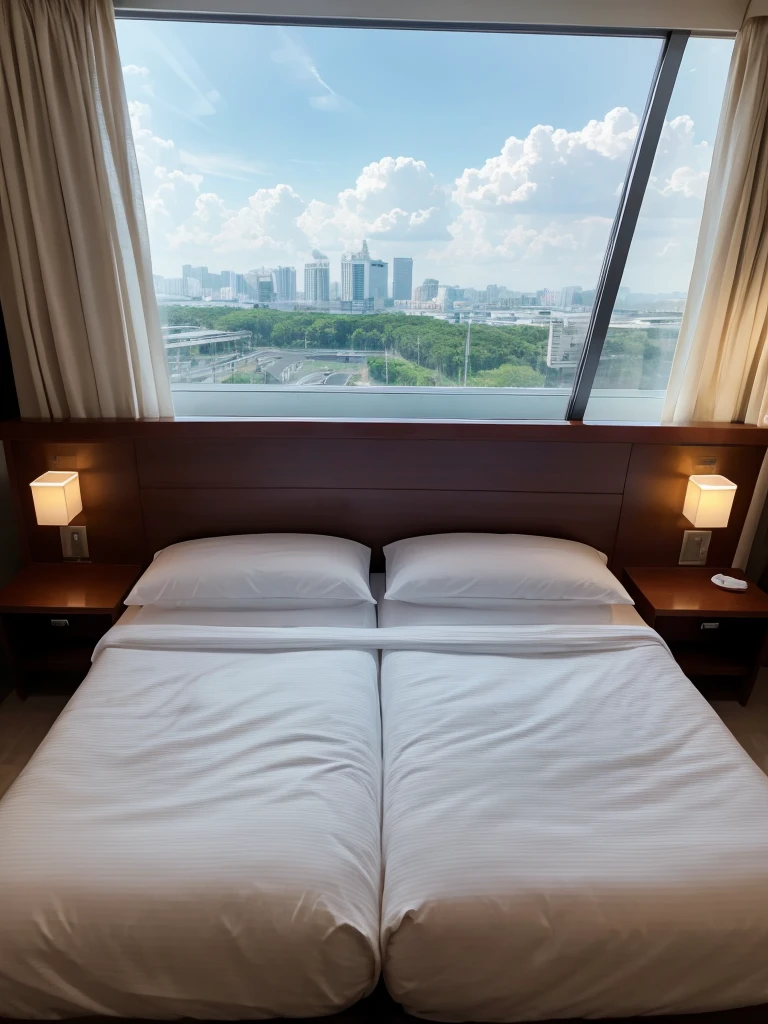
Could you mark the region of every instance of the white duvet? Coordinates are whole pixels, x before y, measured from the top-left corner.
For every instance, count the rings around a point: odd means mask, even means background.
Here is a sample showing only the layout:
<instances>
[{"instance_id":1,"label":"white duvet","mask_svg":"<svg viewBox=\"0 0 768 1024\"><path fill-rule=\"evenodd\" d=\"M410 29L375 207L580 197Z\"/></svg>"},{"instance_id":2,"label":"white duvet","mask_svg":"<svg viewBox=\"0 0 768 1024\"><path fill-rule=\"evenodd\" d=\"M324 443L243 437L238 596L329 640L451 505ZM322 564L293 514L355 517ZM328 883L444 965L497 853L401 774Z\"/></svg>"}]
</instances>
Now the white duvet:
<instances>
[{"instance_id":1,"label":"white duvet","mask_svg":"<svg viewBox=\"0 0 768 1024\"><path fill-rule=\"evenodd\" d=\"M694 1011L768 1002L768 782L672 660L658 635L645 627L547 627L432 630L419 650L386 650L382 662L384 770L382 960L390 993L413 1014L438 1020L511 1021Z\"/></svg>"},{"instance_id":2,"label":"white duvet","mask_svg":"<svg viewBox=\"0 0 768 1024\"><path fill-rule=\"evenodd\" d=\"M377 660L371 651L344 649L343 633L326 651L304 650L300 630L236 630L239 649L225 628L116 627L102 644L93 669L23 774L0 805L0 1016L38 1018L91 1014L149 1017L255 1018L328 1014L358 1000L374 987L379 971L380 831L381 768ZM291 642L265 640L291 633Z\"/></svg>"}]
</instances>

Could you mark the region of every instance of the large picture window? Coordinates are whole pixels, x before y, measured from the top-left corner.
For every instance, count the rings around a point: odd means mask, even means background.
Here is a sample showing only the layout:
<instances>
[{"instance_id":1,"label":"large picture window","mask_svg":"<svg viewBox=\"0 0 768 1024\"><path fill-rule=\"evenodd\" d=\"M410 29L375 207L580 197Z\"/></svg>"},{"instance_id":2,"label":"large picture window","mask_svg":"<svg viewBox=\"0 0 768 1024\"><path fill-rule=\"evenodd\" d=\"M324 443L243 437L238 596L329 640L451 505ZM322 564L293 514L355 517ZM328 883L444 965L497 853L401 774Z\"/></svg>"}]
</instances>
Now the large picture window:
<instances>
[{"instance_id":1,"label":"large picture window","mask_svg":"<svg viewBox=\"0 0 768 1024\"><path fill-rule=\"evenodd\" d=\"M181 415L402 416L559 419L566 413L611 232L664 42L662 36L534 34L179 22L119 19L118 34L148 220L155 282L177 412ZM652 419L658 411L685 296L731 41L692 40L663 130L627 270L595 380L603 406L589 412L601 418ZM636 411L615 413L616 403Z\"/></svg>"}]
</instances>

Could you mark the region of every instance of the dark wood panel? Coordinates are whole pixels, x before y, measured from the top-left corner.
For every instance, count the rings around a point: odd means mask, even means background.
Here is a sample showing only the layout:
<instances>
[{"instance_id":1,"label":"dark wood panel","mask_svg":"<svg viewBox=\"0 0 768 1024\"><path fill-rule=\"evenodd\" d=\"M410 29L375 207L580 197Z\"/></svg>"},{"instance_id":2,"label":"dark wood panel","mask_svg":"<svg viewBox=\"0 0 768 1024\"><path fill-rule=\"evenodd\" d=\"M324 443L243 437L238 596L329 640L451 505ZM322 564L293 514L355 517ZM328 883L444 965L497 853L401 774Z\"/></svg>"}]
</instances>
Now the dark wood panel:
<instances>
[{"instance_id":1,"label":"dark wood panel","mask_svg":"<svg viewBox=\"0 0 768 1024\"><path fill-rule=\"evenodd\" d=\"M444 440L330 439L310 438L302 439L247 439L186 441L182 440L135 441L140 487L216 487L394 489L622 493L632 446L618 443L583 443L564 446L555 442Z\"/></svg>"},{"instance_id":2,"label":"dark wood panel","mask_svg":"<svg viewBox=\"0 0 768 1024\"><path fill-rule=\"evenodd\" d=\"M567 501L552 494L416 490L258 489L148 489L141 490L148 541L152 552L171 543L198 537L254 532L307 532L349 537L373 548L373 568L382 569L381 546L394 540L424 534L459 531L513 532L560 536L593 545L611 555L621 506L621 495L591 494L569 495Z\"/></svg>"},{"instance_id":3,"label":"dark wood panel","mask_svg":"<svg viewBox=\"0 0 768 1024\"><path fill-rule=\"evenodd\" d=\"M110 614L119 607L140 574L140 567L136 565L99 564L81 563L65 564L60 563L35 563L24 566L0 592L0 611L18 613L31 611L36 613L63 612L70 614Z\"/></svg>"},{"instance_id":4,"label":"dark wood panel","mask_svg":"<svg viewBox=\"0 0 768 1024\"><path fill-rule=\"evenodd\" d=\"M757 447L654 445L633 445L624 494L623 504L612 567L617 572L628 566L669 566L677 564L684 530L694 528L683 516L682 511L689 476L696 473L718 473L732 480L738 486L728 528L713 530L708 562L713 565L731 565L763 458L764 451ZM702 460L715 458L714 464L702 465Z\"/></svg>"},{"instance_id":5,"label":"dark wood panel","mask_svg":"<svg viewBox=\"0 0 768 1024\"><path fill-rule=\"evenodd\" d=\"M144 533L133 441L67 444L29 440L10 442L19 510L27 542L28 557L37 562L60 562L62 558L60 535L58 527L41 527L37 525L29 482L48 470L55 468L54 455L68 460L64 468L78 468L84 510L74 523L87 526L90 559L94 562L131 564L144 562L147 548Z\"/></svg>"},{"instance_id":6,"label":"dark wood panel","mask_svg":"<svg viewBox=\"0 0 768 1024\"><path fill-rule=\"evenodd\" d=\"M549 422L345 420L211 419L207 420L80 420L59 421L13 420L0 422L0 439L40 439L50 441L93 441L126 438L189 440L251 438L383 438L401 441L434 439L445 440L550 441L560 443L618 443L743 445L768 446L768 430L754 426L728 423L673 426L568 422Z\"/></svg>"}]
</instances>

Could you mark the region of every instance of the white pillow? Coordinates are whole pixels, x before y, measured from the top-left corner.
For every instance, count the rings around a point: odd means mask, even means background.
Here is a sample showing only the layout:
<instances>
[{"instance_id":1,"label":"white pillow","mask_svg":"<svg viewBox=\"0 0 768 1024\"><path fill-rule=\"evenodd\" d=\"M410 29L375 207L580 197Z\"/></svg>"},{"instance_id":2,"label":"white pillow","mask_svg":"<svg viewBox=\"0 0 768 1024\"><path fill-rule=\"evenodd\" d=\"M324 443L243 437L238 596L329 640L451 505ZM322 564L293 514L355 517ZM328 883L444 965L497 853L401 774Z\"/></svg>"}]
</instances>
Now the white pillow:
<instances>
[{"instance_id":1,"label":"white pillow","mask_svg":"<svg viewBox=\"0 0 768 1024\"><path fill-rule=\"evenodd\" d=\"M354 541L328 536L297 534L256 534L210 538L178 543L158 552L152 564L140 578L125 601L126 605L151 605L162 608L237 609L291 608L296 609L349 605L363 602L376 603L368 587L370 549Z\"/></svg>"},{"instance_id":2,"label":"white pillow","mask_svg":"<svg viewBox=\"0 0 768 1024\"><path fill-rule=\"evenodd\" d=\"M633 604L631 597L606 566L607 556L586 545L562 539L512 534L468 534L455 533L405 539L386 546L387 578L386 599L414 604L495 607L522 601L568 601L584 604Z\"/></svg>"}]
</instances>

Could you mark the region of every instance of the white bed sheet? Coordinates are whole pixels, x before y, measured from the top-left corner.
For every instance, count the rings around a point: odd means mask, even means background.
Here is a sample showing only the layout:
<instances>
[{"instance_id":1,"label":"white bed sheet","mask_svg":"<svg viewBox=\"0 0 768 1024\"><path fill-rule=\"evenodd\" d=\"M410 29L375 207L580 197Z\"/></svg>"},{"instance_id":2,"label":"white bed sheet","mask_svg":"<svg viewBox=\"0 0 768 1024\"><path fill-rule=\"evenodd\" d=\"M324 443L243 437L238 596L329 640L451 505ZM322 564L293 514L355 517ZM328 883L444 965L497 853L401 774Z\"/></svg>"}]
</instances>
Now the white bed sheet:
<instances>
[{"instance_id":1,"label":"white bed sheet","mask_svg":"<svg viewBox=\"0 0 768 1024\"><path fill-rule=\"evenodd\" d=\"M498 609L492 608L433 606L381 599L378 606L379 626L384 628L453 625L487 625L510 626L531 624L596 625L643 625L643 619L632 605L589 605L566 601L546 602L520 600Z\"/></svg>"},{"instance_id":2,"label":"white bed sheet","mask_svg":"<svg viewBox=\"0 0 768 1024\"><path fill-rule=\"evenodd\" d=\"M413 1015L444 1021L511 1021L690 1012L768 1002L768 781L673 661L660 638L648 627L517 627L501 630L448 627L424 630L423 650L385 650L381 678L384 756L382 959L389 992Z\"/></svg>"},{"instance_id":3,"label":"white bed sheet","mask_svg":"<svg viewBox=\"0 0 768 1024\"><path fill-rule=\"evenodd\" d=\"M377 658L371 651L344 649L313 651L296 630L271 630L278 637L290 634L290 650L262 652L257 638L246 644L247 628L229 630L240 646L234 651L224 628L116 626L102 643L91 671L16 784L0 804L0 1015L11 1018L53 1018L94 1014L140 1017L252 1018L324 1015L354 1002L374 988L379 969L378 940L380 885L380 726ZM189 635L175 650L163 648L163 630Z\"/></svg>"}]
</instances>

